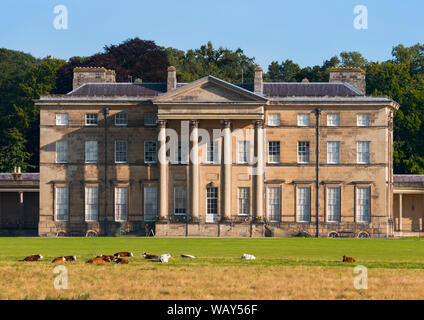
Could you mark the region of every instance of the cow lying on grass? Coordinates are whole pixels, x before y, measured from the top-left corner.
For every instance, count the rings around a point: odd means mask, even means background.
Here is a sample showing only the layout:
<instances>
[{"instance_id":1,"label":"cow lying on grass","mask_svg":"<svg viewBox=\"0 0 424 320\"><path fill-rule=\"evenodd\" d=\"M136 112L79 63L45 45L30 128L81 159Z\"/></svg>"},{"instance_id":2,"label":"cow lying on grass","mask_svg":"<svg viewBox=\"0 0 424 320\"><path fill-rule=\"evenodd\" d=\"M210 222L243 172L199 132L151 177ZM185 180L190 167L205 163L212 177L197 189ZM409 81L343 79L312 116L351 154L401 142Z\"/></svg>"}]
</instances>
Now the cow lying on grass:
<instances>
[{"instance_id":1,"label":"cow lying on grass","mask_svg":"<svg viewBox=\"0 0 424 320\"><path fill-rule=\"evenodd\" d=\"M243 254L241 258L243 260L256 260L256 257L252 255L248 254Z\"/></svg>"},{"instance_id":2,"label":"cow lying on grass","mask_svg":"<svg viewBox=\"0 0 424 320\"><path fill-rule=\"evenodd\" d=\"M167 263L169 259L170 257L171 259L171 255L168 253L164 254L162 254L162 255L158 257L157 261L163 263Z\"/></svg>"},{"instance_id":3,"label":"cow lying on grass","mask_svg":"<svg viewBox=\"0 0 424 320\"><path fill-rule=\"evenodd\" d=\"M115 253L114 256L119 258L126 257L133 257L133 253L131 252L117 252L119 253Z\"/></svg>"},{"instance_id":4,"label":"cow lying on grass","mask_svg":"<svg viewBox=\"0 0 424 320\"><path fill-rule=\"evenodd\" d=\"M33 262L37 261L44 258L43 257L41 254L36 254L38 255L33 255L25 257L22 261Z\"/></svg>"},{"instance_id":5,"label":"cow lying on grass","mask_svg":"<svg viewBox=\"0 0 424 320\"><path fill-rule=\"evenodd\" d=\"M121 258L115 257L113 261L114 262L118 264L127 264L129 263L127 259L123 258Z\"/></svg>"},{"instance_id":6,"label":"cow lying on grass","mask_svg":"<svg viewBox=\"0 0 424 320\"><path fill-rule=\"evenodd\" d=\"M144 252L141 256L145 259L156 260L159 258L157 255L149 254L145 252L145 254Z\"/></svg>"},{"instance_id":7,"label":"cow lying on grass","mask_svg":"<svg viewBox=\"0 0 424 320\"><path fill-rule=\"evenodd\" d=\"M76 256L63 256L56 258L51 262L54 263L60 263L76 261L77 260Z\"/></svg>"},{"instance_id":8,"label":"cow lying on grass","mask_svg":"<svg viewBox=\"0 0 424 320\"><path fill-rule=\"evenodd\" d=\"M352 263L357 261L355 259L351 257L343 256L343 262L345 262Z\"/></svg>"},{"instance_id":9,"label":"cow lying on grass","mask_svg":"<svg viewBox=\"0 0 424 320\"><path fill-rule=\"evenodd\" d=\"M196 257L191 255L183 254L181 254L181 257L184 258L195 259Z\"/></svg>"}]
</instances>

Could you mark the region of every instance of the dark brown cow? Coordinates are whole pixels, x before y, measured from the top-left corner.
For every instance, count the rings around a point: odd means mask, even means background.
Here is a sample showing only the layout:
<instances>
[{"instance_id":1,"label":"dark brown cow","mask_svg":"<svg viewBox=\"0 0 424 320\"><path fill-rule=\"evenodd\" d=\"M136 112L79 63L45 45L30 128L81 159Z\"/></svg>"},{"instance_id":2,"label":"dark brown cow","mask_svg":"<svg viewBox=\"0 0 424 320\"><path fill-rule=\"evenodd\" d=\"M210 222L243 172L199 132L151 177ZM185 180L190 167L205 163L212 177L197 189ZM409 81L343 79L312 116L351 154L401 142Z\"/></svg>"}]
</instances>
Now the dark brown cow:
<instances>
[{"instance_id":1,"label":"dark brown cow","mask_svg":"<svg viewBox=\"0 0 424 320\"><path fill-rule=\"evenodd\" d=\"M38 255L33 255L25 257L23 260L24 261L33 262L37 261L44 258L43 257L41 254L36 254Z\"/></svg>"},{"instance_id":2,"label":"dark brown cow","mask_svg":"<svg viewBox=\"0 0 424 320\"><path fill-rule=\"evenodd\" d=\"M127 259L123 258L121 258L115 257L113 261L114 262L118 264L127 264L129 263Z\"/></svg>"},{"instance_id":3,"label":"dark brown cow","mask_svg":"<svg viewBox=\"0 0 424 320\"><path fill-rule=\"evenodd\" d=\"M145 253L144 252L141 256L145 259L154 259L154 260L158 259L158 256L156 255Z\"/></svg>"},{"instance_id":4,"label":"dark brown cow","mask_svg":"<svg viewBox=\"0 0 424 320\"><path fill-rule=\"evenodd\" d=\"M351 257L343 256L343 262L345 262L352 263L357 261L355 259Z\"/></svg>"},{"instance_id":5,"label":"dark brown cow","mask_svg":"<svg viewBox=\"0 0 424 320\"><path fill-rule=\"evenodd\" d=\"M76 261L77 259L77 257L75 256L66 256L64 257L67 262Z\"/></svg>"},{"instance_id":6,"label":"dark brown cow","mask_svg":"<svg viewBox=\"0 0 424 320\"><path fill-rule=\"evenodd\" d=\"M119 253L115 253L114 256L119 258L122 257L133 257L133 253L131 252L117 252Z\"/></svg>"}]
</instances>

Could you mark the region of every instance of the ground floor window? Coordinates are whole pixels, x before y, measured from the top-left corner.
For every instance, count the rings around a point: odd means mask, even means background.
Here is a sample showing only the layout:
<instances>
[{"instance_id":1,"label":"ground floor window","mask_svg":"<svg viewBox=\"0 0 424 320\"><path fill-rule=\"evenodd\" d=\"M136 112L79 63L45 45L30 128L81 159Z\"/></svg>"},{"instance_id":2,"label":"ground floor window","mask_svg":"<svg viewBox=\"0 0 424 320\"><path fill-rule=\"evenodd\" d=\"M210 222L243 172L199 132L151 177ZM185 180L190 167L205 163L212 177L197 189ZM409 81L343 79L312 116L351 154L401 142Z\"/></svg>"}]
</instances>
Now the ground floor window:
<instances>
[{"instance_id":1,"label":"ground floor window","mask_svg":"<svg viewBox=\"0 0 424 320\"><path fill-rule=\"evenodd\" d=\"M144 190L144 217L145 221L155 221L157 216L157 187L145 187Z\"/></svg>"},{"instance_id":2,"label":"ground floor window","mask_svg":"<svg viewBox=\"0 0 424 320\"><path fill-rule=\"evenodd\" d=\"M128 219L128 188L126 187L116 187L115 190L115 221L127 221Z\"/></svg>"},{"instance_id":3,"label":"ground floor window","mask_svg":"<svg viewBox=\"0 0 424 320\"><path fill-rule=\"evenodd\" d=\"M357 201L356 205L357 211L357 221L359 222L363 222L367 223L370 222L370 188L368 187L366 188L357 188Z\"/></svg>"},{"instance_id":4,"label":"ground floor window","mask_svg":"<svg viewBox=\"0 0 424 320\"><path fill-rule=\"evenodd\" d=\"M174 190L174 214L177 215L186 215L187 212L186 207L186 192L186 187L175 187Z\"/></svg>"},{"instance_id":5,"label":"ground floor window","mask_svg":"<svg viewBox=\"0 0 424 320\"><path fill-rule=\"evenodd\" d=\"M241 187L239 188L238 189L238 215L247 216L250 214L250 188L248 187Z\"/></svg>"},{"instance_id":6,"label":"ground floor window","mask_svg":"<svg viewBox=\"0 0 424 320\"><path fill-rule=\"evenodd\" d=\"M311 202L310 204L311 196L311 188L309 187L301 187L297 188L297 195L296 193L297 201L297 221L300 222L310 222L310 218Z\"/></svg>"},{"instance_id":7,"label":"ground floor window","mask_svg":"<svg viewBox=\"0 0 424 320\"><path fill-rule=\"evenodd\" d=\"M86 187L85 190L85 221L97 221L98 219L98 187Z\"/></svg>"},{"instance_id":8,"label":"ground floor window","mask_svg":"<svg viewBox=\"0 0 424 320\"><path fill-rule=\"evenodd\" d=\"M332 188L327 188L327 221L330 222L340 222L341 204L340 188L338 187L330 187Z\"/></svg>"},{"instance_id":9,"label":"ground floor window","mask_svg":"<svg viewBox=\"0 0 424 320\"><path fill-rule=\"evenodd\" d=\"M280 187L271 187L267 188L267 196L268 202L267 206L268 214L268 219L271 221L280 221L281 207L281 191Z\"/></svg>"},{"instance_id":10,"label":"ground floor window","mask_svg":"<svg viewBox=\"0 0 424 320\"><path fill-rule=\"evenodd\" d=\"M69 191L68 187L56 187L56 197L55 201L56 207L55 209L56 221L68 221L69 219Z\"/></svg>"},{"instance_id":11,"label":"ground floor window","mask_svg":"<svg viewBox=\"0 0 424 320\"><path fill-rule=\"evenodd\" d=\"M218 214L218 188L216 187L208 187L207 190L207 214Z\"/></svg>"}]
</instances>

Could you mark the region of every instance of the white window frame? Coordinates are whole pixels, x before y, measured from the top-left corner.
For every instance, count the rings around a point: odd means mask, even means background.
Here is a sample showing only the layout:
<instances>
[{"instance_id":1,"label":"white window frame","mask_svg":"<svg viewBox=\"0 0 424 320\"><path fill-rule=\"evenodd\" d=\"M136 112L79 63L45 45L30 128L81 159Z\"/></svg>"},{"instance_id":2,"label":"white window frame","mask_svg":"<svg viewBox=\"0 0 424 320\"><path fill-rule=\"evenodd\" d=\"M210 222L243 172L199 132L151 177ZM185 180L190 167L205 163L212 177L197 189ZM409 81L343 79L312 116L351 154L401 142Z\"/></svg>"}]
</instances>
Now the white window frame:
<instances>
[{"instance_id":1,"label":"white window frame","mask_svg":"<svg viewBox=\"0 0 424 320\"><path fill-rule=\"evenodd\" d=\"M150 127L157 126L157 114L155 113L145 113L144 116L144 126Z\"/></svg>"},{"instance_id":2,"label":"white window frame","mask_svg":"<svg viewBox=\"0 0 424 320\"><path fill-rule=\"evenodd\" d=\"M281 117L279 113L269 113L268 116L268 126L273 126L277 127L280 126L281 122Z\"/></svg>"},{"instance_id":3,"label":"white window frame","mask_svg":"<svg viewBox=\"0 0 424 320\"><path fill-rule=\"evenodd\" d=\"M362 127L366 127L370 126L370 114L366 113L360 113L362 114L357 114L357 126Z\"/></svg>"},{"instance_id":4,"label":"white window frame","mask_svg":"<svg viewBox=\"0 0 424 320\"><path fill-rule=\"evenodd\" d=\"M68 149L68 141L60 140L61 141L56 141L56 163L68 163L68 158L69 154Z\"/></svg>"},{"instance_id":5,"label":"white window frame","mask_svg":"<svg viewBox=\"0 0 424 320\"><path fill-rule=\"evenodd\" d=\"M281 187L268 187L267 190L267 216L269 221L273 222L277 222L281 221Z\"/></svg>"},{"instance_id":6,"label":"white window frame","mask_svg":"<svg viewBox=\"0 0 424 320\"><path fill-rule=\"evenodd\" d=\"M217 164L219 163L218 158L219 160L219 141L217 140L213 140L215 141L209 141L206 145L206 158L205 163L208 164Z\"/></svg>"},{"instance_id":7,"label":"white window frame","mask_svg":"<svg viewBox=\"0 0 424 320\"><path fill-rule=\"evenodd\" d=\"M128 221L128 205L129 201L128 196L129 187L115 187L114 192L114 217L116 222L124 222Z\"/></svg>"},{"instance_id":8,"label":"white window frame","mask_svg":"<svg viewBox=\"0 0 424 320\"><path fill-rule=\"evenodd\" d=\"M302 223L310 223L311 221L311 187L297 187L296 190L296 218L297 222ZM307 214L308 219L304 219Z\"/></svg>"},{"instance_id":9,"label":"white window frame","mask_svg":"<svg viewBox=\"0 0 424 320\"><path fill-rule=\"evenodd\" d=\"M250 187L240 187L239 186L237 195L238 203L238 216L246 216L246 217L250 216ZM246 195L246 197L241 198L242 195Z\"/></svg>"},{"instance_id":10,"label":"white window frame","mask_svg":"<svg viewBox=\"0 0 424 320\"><path fill-rule=\"evenodd\" d=\"M69 117L68 113L56 113L56 126L68 126L69 122Z\"/></svg>"},{"instance_id":11,"label":"white window frame","mask_svg":"<svg viewBox=\"0 0 424 320\"><path fill-rule=\"evenodd\" d=\"M327 187L326 190L326 210L327 222L332 223L339 223L341 220L341 188L339 187Z\"/></svg>"},{"instance_id":12,"label":"white window frame","mask_svg":"<svg viewBox=\"0 0 424 320\"><path fill-rule=\"evenodd\" d=\"M97 126L98 124L98 114L96 113L88 113L86 114L85 115L85 126ZM94 122L95 120L95 124Z\"/></svg>"},{"instance_id":13,"label":"white window frame","mask_svg":"<svg viewBox=\"0 0 424 320\"><path fill-rule=\"evenodd\" d=\"M119 140L115 141L115 163L128 163L128 142L123 140ZM123 160L123 155L125 155L125 160Z\"/></svg>"},{"instance_id":14,"label":"white window frame","mask_svg":"<svg viewBox=\"0 0 424 320\"><path fill-rule=\"evenodd\" d=\"M269 141L268 144L268 163L273 164L281 163L280 162L280 158L281 154L280 147L281 144L280 141Z\"/></svg>"},{"instance_id":15,"label":"white window frame","mask_svg":"<svg viewBox=\"0 0 424 320\"><path fill-rule=\"evenodd\" d=\"M144 221L149 222L156 221L158 213L158 190L157 186L147 186L143 188L144 190ZM154 199L149 199L149 197L151 197Z\"/></svg>"},{"instance_id":16,"label":"white window frame","mask_svg":"<svg viewBox=\"0 0 424 320\"><path fill-rule=\"evenodd\" d=\"M237 163L240 164L249 164L250 162L250 141L248 140L239 140L241 141L237 141Z\"/></svg>"},{"instance_id":17,"label":"white window frame","mask_svg":"<svg viewBox=\"0 0 424 320\"><path fill-rule=\"evenodd\" d=\"M90 222L94 222L98 221L98 215L99 211L98 204L98 187L96 186L86 186L85 189L85 221Z\"/></svg>"},{"instance_id":18,"label":"white window frame","mask_svg":"<svg viewBox=\"0 0 424 320\"><path fill-rule=\"evenodd\" d=\"M301 164L309 164L310 162L310 142L308 141L298 141L297 148L298 163ZM301 148L305 148L305 150L301 150ZM306 158L307 156L307 159L303 159Z\"/></svg>"},{"instance_id":19,"label":"white window frame","mask_svg":"<svg viewBox=\"0 0 424 320\"><path fill-rule=\"evenodd\" d=\"M176 186L178 187L174 187L174 215L177 216L183 216L187 215L187 188L184 186ZM180 201L185 204L183 204L184 208L177 208L177 198L178 200L178 204Z\"/></svg>"},{"instance_id":20,"label":"white window frame","mask_svg":"<svg viewBox=\"0 0 424 320\"><path fill-rule=\"evenodd\" d=\"M357 163L360 164L369 164L370 162L370 141L358 141L357 144Z\"/></svg>"},{"instance_id":21,"label":"white window frame","mask_svg":"<svg viewBox=\"0 0 424 320\"><path fill-rule=\"evenodd\" d=\"M306 127L310 126L310 114L308 113L300 113L298 114L297 115L297 126Z\"/></svg>"},{"instance_id":22,"label":"white window frame","mask_svg":"<svg viewBox=\"0 0 424 320\"><path fill-rule=\"evenodd\" d=\"M97 163L98 159L98 141L85 141L85 163Z\"/></svg>"},{"instance_id":23,"label":"white window frame","mask_svg":"<svg viewBox=\"0 0 424 320\"><path fill-rule=\"evenodd\" d=\"M158 163L157 162L157 142L155 141L145 141L144 144L144 162L148 164ZM147 161L146 159L148 158L148 154L151 156L153 153L153 160L151 160ZM153 145L155 146L155 150L154 151L150 150L148 150L149 147L147 146L153 146Z\"/></svg>"},{"instance_id":24,"label":"white window frame","mask_svg":"<svg viewBox=\"0 0 424 320\"><path fill-rule=\"evenodd\" d=\"M55 221L61 222L65 222L69 221L69 187L67 186L56 186L55 189ZM58 214L62 211L61 210L65 213L62 214ZM63 216L64 218L59 219L60 216Z\"/></svg>"},{"instance_id":25,"label":"white window frame","mask_svg":"<svg viewBox=\"0 0 424 320\"><path fill-rule=\"evenodd\" d=\"M331 141L327 142L327 163L330 164L339 164L340 162L340 142L338 141Z\"/></svg>"},{"instance_id":26,"label":"white window frame","mask_svg":"<svg viewBox=\"0 0 424 320\"><path fill-rule=\"evenodd\" d=\"M218 187L207 187L206 190L206 214L209 215L218 215L219 209L219 191ZM214 213L212 209L216 209ZM216 204L212 203L216 201Z\"/></svg>"},{"instance_id":27,"label":"white window frame","mask_svg":"<svg viewBox=\"0 0 424 320\"><path fill-rule=\"evenodd\" d=\"M356 218L358 223L370 223L371 221L371 188L369 187L357 187L356 190ZM365 217L369 218L366 220L363 218Z\"/></svg>"},{"instance_id":28,"label":"white window frame","mask_svg":"<svg viewBox=\"0 0 424 320\"><path fill-rule=\"evenodd\" d=\"M332 114L327 114L327 126L332 127L336 127L340 126L340 114L338 113L330 113Z\"/></svg>"},{"instance_id":29,"label":"white window frame","mask_svg":"<svg viewBox=\"0 0 424 320\"><path fill-rule=\"evenodd\" d=\"M115 114L115 126L128 126L128 114L126 113L119 113Z\"/></svg>"}]
</instances>

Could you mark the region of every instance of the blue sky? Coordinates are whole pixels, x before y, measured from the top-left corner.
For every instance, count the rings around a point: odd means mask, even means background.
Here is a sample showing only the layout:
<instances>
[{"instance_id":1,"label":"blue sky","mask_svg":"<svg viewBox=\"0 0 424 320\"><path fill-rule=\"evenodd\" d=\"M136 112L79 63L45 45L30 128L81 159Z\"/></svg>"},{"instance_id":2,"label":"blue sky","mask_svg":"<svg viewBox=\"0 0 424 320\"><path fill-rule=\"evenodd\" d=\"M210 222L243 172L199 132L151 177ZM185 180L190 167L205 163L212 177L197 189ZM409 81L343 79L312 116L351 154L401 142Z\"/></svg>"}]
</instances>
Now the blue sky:
<instances>
[{"instance_id":1,"label":"blue sky","mask_svg":"<svg viewBox=\"0 0 424 320\"><path fill-rule=\"evenodd\" d=\"M324 60L345 50L359 50L368 60L389 60L392 47L401 43L408 46L424 40L424 0L292 0L216 0L212 1L192 0L155 1L131 0L0 0L0 46L30 53L40 58L48 55L67 59L73 56L87 56L101 51L104 45L117 44L128 38L137 37L155 41L158 45L169 46L181 49L196 48L210 40L214 45L235 49L241 47L248 56L255 57L257 63L266 69L271 61L291 59L303 66L319 64ZM68 9L69 30L56 30L53 26L54 15L53 10L56 5L65 5ZM353 27L354 9L358 5L365 5L368 9L368 30L358 30Z\"/></svg>"}]
</instances>

